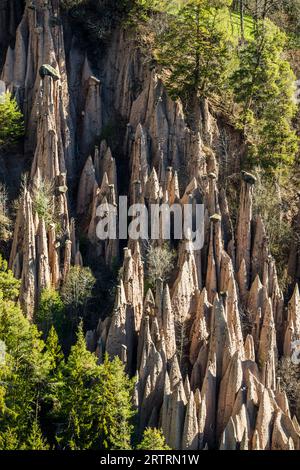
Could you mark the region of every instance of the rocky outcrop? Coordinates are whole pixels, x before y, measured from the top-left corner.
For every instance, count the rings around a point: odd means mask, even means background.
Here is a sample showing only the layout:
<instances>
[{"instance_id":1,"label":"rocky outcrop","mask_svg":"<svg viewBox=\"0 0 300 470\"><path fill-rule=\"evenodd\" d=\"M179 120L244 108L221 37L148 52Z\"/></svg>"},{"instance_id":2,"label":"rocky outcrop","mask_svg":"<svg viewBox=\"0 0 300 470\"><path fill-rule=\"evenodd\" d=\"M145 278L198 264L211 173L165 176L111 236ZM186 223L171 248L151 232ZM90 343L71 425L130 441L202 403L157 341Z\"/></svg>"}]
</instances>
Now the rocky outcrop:
<instances>
[{"instance_id":1,"label":"rocky outcrop","mask_svg":"<svg viewBox=\"0 0 300 470\"><path fill-rule=\"evenodd\" d=\"M23 12L23 8L22 1L16 0L5 0L1 1L0 14L0 70L2 67L8 45L13 48L14 47L16 30L18 25L21 20Z\"/></svg>"}]
</instances>

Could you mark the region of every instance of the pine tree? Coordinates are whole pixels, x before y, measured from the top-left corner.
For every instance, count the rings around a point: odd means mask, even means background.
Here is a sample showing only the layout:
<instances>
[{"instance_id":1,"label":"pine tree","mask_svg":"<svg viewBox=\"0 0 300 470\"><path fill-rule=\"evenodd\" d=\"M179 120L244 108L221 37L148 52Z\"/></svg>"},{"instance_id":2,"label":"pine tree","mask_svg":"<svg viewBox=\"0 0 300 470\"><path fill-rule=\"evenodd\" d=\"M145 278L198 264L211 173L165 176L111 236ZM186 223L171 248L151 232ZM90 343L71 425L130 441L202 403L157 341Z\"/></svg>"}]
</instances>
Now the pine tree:
<instances>
[{"instance_id":1,"label":"pine tree","mask_svg":"<svg viewBox=\"0 0 300 470\"><path fill-rule=\"evenodd\" d=\"M64 356L62 352L58 337L58 336L54 327L55 326L52 326L49 332L46 342L46 348L49 356L51 371L52 369L52 373L58 373L62 366L64 361Z\"/></svg>"},{"instance_id":2,"label":"pine tree","mask_svg":"<svg viewBox=\"0 0 300 470\"><path fill-rule=\"evenodd\" d=\"M13 278L12 273L7 271L7 265L2 263L3 270L0 275L0 284L5 285L4 289L0 291L0 341L6 346L0 369L0 378L1 382L0 399L1 410L0 415L0 441L4 448L18 447L26 440L32 425L32 417L35 413L36 406L46 386L50 365L48 356L45 352L45 344L40 338L40 334L37 329L23 314L19 306L15 301L18 282Z\"/></svg>"},{"instance_id":3,"label":"pine tree","mask_svg":"<svg viewBox=\"0 0 300 470\"><path fill-rule=\"evenodd\" d=\"M241 50L239 67L232 76L232 82L235 100L241 105L240 122L248 140L251 159L252 163L256 163L268 169L275 169L292 163L298 148L298 140L292 126L292 120L296 111L296 106L294 98L295 89L294 87L295 77L288 62L283 58L283 54L286 37L282 32L269 21L258 21L254 34L253 40L243 45Z\"/></svg>"},{"instance_id":4,"label":"pine tree","mask_svg":"<svg viewBox=\"0 0 300 470\"><path fill-rule=\"evenodd\" d=\"M72 348L66 364L63 370L63 375L60 386L57 391L57 399L59 403L58 420L63 424L57 439L60 448L81 449L129 449L133 428L131 421L133 414L131 401L132 391L132 384L124 371L124 366L117 357L112 362L106 357L104 363L99 366L95 355L87 351L82 326L80 325L77 336L77 342Z\"/></svg>"},{"instance_id":5,"label":"pine tree","mask_svg":"<svg viewBox=\"0 0 300 470\"><path fill-rule=\"evenodd\" d=\"M95 355L87 351L82 325L80 325L78 331L76 344L72 347L66 364L63 370L63 376L61 386L58 390L59 416L63 423L62 429L57 438L60 448L69 448L73 450L88 449L93 448L94 443L97 438L97 432L95 423L98 418L97 408L93 406L94 402L94 385L99 373Z\"/></svg>"},{"instance_id":6,"label":"pine tree","mask_svg":"<svg viewBox=\"0 0 300 470\"><path fill-rule=\"evenodd\" d=\"M11 429L16 430L19 443L23 443L29 432L32 420L32 416L35 411L35 405L43 394L47 383L47 379L50 365L48 357L44 352L44 343L40 340L38 331L35 326L28 324L28 320L24 318L18 306L5 304L0 299L0 339L6 344L5 364L1 366L1 378L3 399L2 408L2 413L0 413L0 430L7 436Z\"/></svg>"},{"instance_id":7,"label":"pine tree","mask_svg":"<svg viewBox=\"0 0 300 470\"><path fill-rule=\"evenodd\" d=\"M157 57L160 63L170 72L167 84L169 91L173 97L180 97L186 100L196 97L206 97L221 90L224 83L229 59L229 51L226 33L222 28L222 24L218 16L219 9L229 4L226 0L217 0L213 2L206 0L188 0L179 7L175 14L166 16L167 25L164 32L158 37L157 46Z\"/></svg>"},{"instance_id":8,"label":"pine tree","mask_svg":"<svg viewBox=\"0 0 300 470\"><path fill-rule=\"evenodd\" d=\"M36 418L33 422L32 426L31 431L25 443L21 446L21 450L34 450L38 451L43 450L49 450L49 445L48 445L46 440L43 435L38 422Z\"/></svg>"},{"instance_id":9,"label":"pine tree","mask_svg":"<svg viewBox=\"0 0 300 470\"><path fill-rule=\"evenodd\" d=\"M97 399L99 408L99 427L101 446L107 449L123 450L130 449L130 445L131 435L133 431L133 426L131 422L134 415L131 400L133 389L133 382L125 375L124 366L117 356L111 362L106 354L104 362L100 367L99 394Z\"/></svg>"},{"instance_id":10,"label":"pine tree","mask_svg":"<svg viewBox=\"0 0 300 470\"><path fill-rule=\"evenodd\" d=\"M35 316L35 320L39 328L43 332L46 338L52 326L54 326L56 331L62 336L65 319L65 309L59 293L53 289L46 289L42 291L41 296L39 303L38 309Z\"/></svg>"},{"instance_id":11,"label":"pine tree","mask_svg":"<svg viewBox=\"0 0 300 470\"><path fill-rule=\"evenodd\" d=\"M152 428L146 428L143 434L143 438L141 442L137 447L137 449L142 450L170 450L170 447L166 444L164 436L161 430L160 429Z\"/></svg>"}]
</instances>

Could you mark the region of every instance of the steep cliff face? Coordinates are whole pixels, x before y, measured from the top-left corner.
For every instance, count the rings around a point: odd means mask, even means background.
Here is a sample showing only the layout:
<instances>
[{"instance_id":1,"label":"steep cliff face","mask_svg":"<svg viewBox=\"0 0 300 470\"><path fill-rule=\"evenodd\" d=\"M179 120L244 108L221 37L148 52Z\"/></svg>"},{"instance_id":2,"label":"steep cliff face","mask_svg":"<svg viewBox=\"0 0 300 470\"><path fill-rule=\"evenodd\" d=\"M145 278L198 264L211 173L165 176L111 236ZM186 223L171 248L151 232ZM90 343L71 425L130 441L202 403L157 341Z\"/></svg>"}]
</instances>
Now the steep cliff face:
<instances>
[{"instance_id":1,"label":"steep cliff face","mask_svg":"<svg viewBox=\"0 0 300 470\"><path fill-rule=\"evenodd\" d=\"M24 113L26 126L24 153L31 162L30 178L19 206L10 256L10 266L22 282L20 299L26 314L32 317L42 289L51 285L57 289L66 277L71 264L83 264L75 221L88 239L94 258L109 265L118 257L124 261L112 316L100 320L96 330L87 332L88 347L95 351L101 362L104 352L121 357L129 374L138 373L135 394L140 432L147 426L161 426L169 446L178 449L300 449L300 428L295 416L291 416L287 399L276 379L277 355L291 356L291 342L300 338L300 299L297 285L286 311L262 218L252 215L252 201L256 178L246 173L241 174L238 222L234 232L225 193L221 183L224 172L237 172L239 168L238 136L208 102L202 106L200 128L195 132L188 127L181 103L171 101L157 74L146 65L133 34L119 29L115 31L108 44L100 47L96 62L92 64L68 28L64 30L58 1L35 0L26 4L22 20L17 28L15 46L8 47L1 78L16 97ZM122 255L119 240L100 241L96 236L97 208L100 203L118 204L118 194L128 194L131 203L177 202L181 204L203 202L205 210L204 248L195 252L183 241L179 244L177 274L170 286L157 279L155 291L144 292L143 246L137 241L130 240ZM33 193L46 181L54 183L54 202L61 229L58 234L54 223L47 227L32 205ZM230 153L235 151L235 158L225 162L221 142L226 131ZM246 316L248 333L243 335L241 318ZM183 333L184 349L178 346ZM1 15L8 15L8 6Z\"/></svg>"}]
</instances>

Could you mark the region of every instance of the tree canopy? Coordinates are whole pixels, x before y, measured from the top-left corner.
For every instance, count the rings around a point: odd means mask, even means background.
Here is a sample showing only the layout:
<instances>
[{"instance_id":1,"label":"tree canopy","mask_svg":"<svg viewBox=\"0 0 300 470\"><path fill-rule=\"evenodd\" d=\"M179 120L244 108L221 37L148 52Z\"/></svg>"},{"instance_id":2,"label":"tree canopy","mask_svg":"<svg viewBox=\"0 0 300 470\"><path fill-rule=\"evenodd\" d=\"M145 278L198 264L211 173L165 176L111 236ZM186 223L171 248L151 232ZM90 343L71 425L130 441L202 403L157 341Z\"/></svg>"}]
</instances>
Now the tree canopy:
<instances>
[{"instance_id":1,"label":"tree canopy","mask_svg":"<svg viewBox=\"0 0 300 470\"><path fill-rule=\"evenodd\" d=\"M255 162L265 168L272 169L292 163L298 148L298 139L292 125L292 120L296 113L295 92L295 77L288 62L283 58L283 53L286 37L280 30L266 19L265 22L259 21L252 40L244 44L239 51L239 66L232 75L231 79L235 101L241 105L240 122L250 145L250 154Z\"/></svg>"}]
</instances>

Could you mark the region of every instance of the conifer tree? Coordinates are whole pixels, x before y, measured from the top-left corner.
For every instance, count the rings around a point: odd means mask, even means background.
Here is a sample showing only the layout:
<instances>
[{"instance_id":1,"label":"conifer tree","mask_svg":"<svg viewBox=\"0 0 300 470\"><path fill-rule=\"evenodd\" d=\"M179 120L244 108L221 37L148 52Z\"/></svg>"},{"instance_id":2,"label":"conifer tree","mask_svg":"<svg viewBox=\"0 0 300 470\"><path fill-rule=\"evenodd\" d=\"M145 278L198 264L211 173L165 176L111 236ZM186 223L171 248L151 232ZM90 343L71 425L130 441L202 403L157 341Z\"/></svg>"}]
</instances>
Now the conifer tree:
<instances>
[{"instance_id":1,"label":"conifer tree","mask_svg":"<svg viewBox=\"0 0 300 470\"><path fill-rule=\"evenodd\" d=\"M226 33L222 28L222 23L218 19L218 10L230 3L225 0L216 0L212 2L207 0L188 0L178 7L177 13L166 17L167 25L164 32L158 37L157 54L159 62L170 71L167 85L172 96L187 99L196 97L207 97L214 93L219 92L223 85L229 58L229 53Z\"/></svg>"},{"instance_id":2,"label":"conifer tree","mask_svg":"<svg viewBox=\"0 0 300 470\"><path fill-rule=\"evenodd\" d=\"M59 369L61 369L62 365L63 365L64 357L55 328L52 326L49 332L46 342L46 348L49 356L51 371L52 369L52 373L58 373Z\"/></svg>"},{"instance_id":3,"label":"conifer tree","mask_svg":"<svg viewBox=\"0 0 300 470\"><path fill-rule=\"evenodd\" d=\"M44 289L41 294L38 308L35 316L35 320L40 330L42 330L45 336L47 336L52 326L54 326L56 331L61 335L63 331L63 327L65 319L65 309L59 293L53 289Z\"/></svg>"},{"instance_id":4,"label":"conifer tree","mask_svg":"<svg viewBox=\"0 0 300 470\"><path fill-rule=\"evenodd\" d=\"M3 259L0 253L0 291L2 294L4 300L16 300L19 294L20 281L14 278L12 271L8 269L7 261Z\"/></svg>"},{"instance_id":5,"label":"conifer tree","mask_svg":"<svg viewBox=\"0 0 300 470\"><path fill-rule=\"evenodd\" d=\"M48 445L46 440L43 435L38 422L36 418L33 422L32 426L31 431L25 443L21 446L21 450L36 450L38 451L43 450L49 450L49 445Z\"/></svg>"},{"instance_id":6,"label":"conifer tree","mask_svg":"<svg viewBox=\"0 0 300 470\"><path fill-rule=\"evenodd\" d=\"M96 356L91 353L87 350L81 323L78 330L76 344L72 347L66 364L63 370L63 376L61 386L58 390L59 411L59 415L63 423L61 432L57 437L60 448L69 448L73 450L88 449L92 448L97 436L97 432L95 423L98 418L97 414L97 409L93 406L94 398L94 385L99 373L98 367L96 361Z\"/></svg>"},{"instance_id":7,"label":"conifer tree","mask_svg":"<svg viewBox=\"0 0 300 470\"><path fill-rule=\"evenodd\" d=\"M141 442L137 447L137 449L142 450L170 450L170 447L166 444L164 436L161 430L160 429L152 428L146 428L143 434L143 438Z\"/></svg>"},{"instance_id":8,"label":"conifer tree","mask_svg":"<svg viewBox=\"0 0 300 470\"><path fill-rule=\"evenodd\" d=\"M13 288L0 291L0 338L5 350L1 360L0 375L1 384L0 395L0 436L1 448L19 448L26 439L32 427L32 417L35 413L35 404L38 403L47 382L50 364L48 356L45 352L45 344L40 338L40 334L37 329L23 314L19 306L15 301L17 284L6 266L5 270L1 273L0 278L5 278L5 283L10 276Z\"/></svg>"},{"instance_id":9,"label":"conifer tree","mask_svg":"<svg viewBox=\"0 0 300 470\"><path fill-rule=\"evenodd\" d=\"M9 426L4 429L0 430L0 450L18 450L19 448L19 442L17 429Z\"/></svg>"},{"instance_id":10,"label":"conifer tree","mask_svg":"<svg viewBox=\"0 0 300 470\"><path fill-rule=\"evenodd\" d=\"M111 362L106 354L104 362L100 367L100 371L99 390L102 392L98 395L99 417L99 427L101 446L107 449L123 450L130 449L130 445L131 435L133 431L133 426L131 423L134 413L132 405L133 382L125 375L124 366L117 356Z\"/></svg>"},{"instance_id":11,"label":"conifer tree","mask_svg":"<svg viewBox=\"0 0 300 470\"><path fill-rule=\"evenodd\" d=\"M235 99L241 106L240 122L248 140L251 158L252 162L272 170L292 163L298 148L298 140L292 126L292 120L296 111L296 104L294 98L295 90L294 85L295 77L288 62L284 59L283 55L286 36L269 21L258 21L254 33L253 40L243 45L240 51L240 61L239 66L232 76L232 82Z\"/></svg>"},{"instance_id":12,"label":"conifer tree","mask_svg":"<svg viewBox=\"0 0 300 470\"><path fill-rule=\"evenodd\" d=\"M77 336L77 342L72 348L66 364L63 370L63 375L57 396L59 407L58 413L63 426L57 438L60 448L81 449L129 449L133 428L131 421L133 414L131 401L132 391L132 384L124 371L124 366L117 357L112 362L106 357L104 363L99 366L95 355L87 351L82 326L80 325Z\"/></svg>"}]
</instances>

